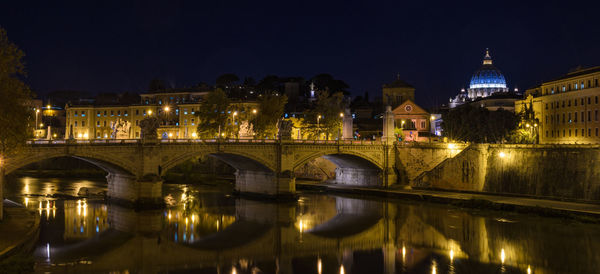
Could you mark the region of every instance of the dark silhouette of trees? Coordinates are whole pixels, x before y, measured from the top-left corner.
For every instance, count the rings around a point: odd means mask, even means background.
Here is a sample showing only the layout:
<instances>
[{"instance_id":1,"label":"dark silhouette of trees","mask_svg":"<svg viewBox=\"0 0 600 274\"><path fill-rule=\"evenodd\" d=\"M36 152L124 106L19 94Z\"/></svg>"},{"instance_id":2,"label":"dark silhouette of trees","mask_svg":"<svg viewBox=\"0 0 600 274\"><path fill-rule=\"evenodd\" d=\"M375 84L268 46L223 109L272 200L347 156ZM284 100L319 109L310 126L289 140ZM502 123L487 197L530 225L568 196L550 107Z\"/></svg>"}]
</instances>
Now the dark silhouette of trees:
<instances>
[{"instance_id":1,"label":"dark silhouette of trees","mask_svg":"<svg viewBox=\"0 0 600 274\"><path fill-rule=\"evenodd\" d=\"M510 134L516 127L518 123L518 116L511 112L501 109L494 111L490 111L485 108L471 106L467 104L454 109L443 115L443 122L442 124L444 135L454 141L461 141L479 143L497 143L506 141Z\"/></svg>"},{"instance_id":2,"label":"dark silhouette of trees","mask_svg":"<svg viewBox=\"0 0 600 274\"><path fill-rule=\"evenodd\" d=\"M268 138L276 138L277 132L277 125L284 113L284 109L287 102L287 96L283 95L274 95L271 94L262 96L259 100L259 107L255 118L251 120L255 134L255 138L261 139Z\"/></svg>"},{"instance_id":3,"label":"dark silhouette of trees","mask_svg":"<svg viewBox=\"0 0 600 274\"><path fill-rule=\"evenodd\" d=\"M219 134L219 131L227 134L233 132L233 125L227 123L231 114L229 113L230 109L230 100L222 89L218 88L215 90L208 93L204 98L195 114L198 118L198 122L197 133L200 138L213 138Z\"/></svg>"},{"instance_id":4,"label":"dark silhouette of trees","mask_svg":"<svg viewBox=\"0 0 600 274\"><path fill-rule=\"evenodd\" d=\"M158 78L155 78L151 80L151 81L148 88L148 91L152 93L154 92L158 92L163 91L166 89L166 85L164 81Z\"/></svg>"},{"instance_id":5,"label":"dark silhouette of trees","mask_svg":"<svg viewBox=\"0 0 600 274\"><path fill-rule=\"evenodd\" d=\"M230 73L226 73L217 77L216 82L216 87L219 88L225 89L229 88L240 80L238 76L234 74Z\"/></svg>"}]
</instances>

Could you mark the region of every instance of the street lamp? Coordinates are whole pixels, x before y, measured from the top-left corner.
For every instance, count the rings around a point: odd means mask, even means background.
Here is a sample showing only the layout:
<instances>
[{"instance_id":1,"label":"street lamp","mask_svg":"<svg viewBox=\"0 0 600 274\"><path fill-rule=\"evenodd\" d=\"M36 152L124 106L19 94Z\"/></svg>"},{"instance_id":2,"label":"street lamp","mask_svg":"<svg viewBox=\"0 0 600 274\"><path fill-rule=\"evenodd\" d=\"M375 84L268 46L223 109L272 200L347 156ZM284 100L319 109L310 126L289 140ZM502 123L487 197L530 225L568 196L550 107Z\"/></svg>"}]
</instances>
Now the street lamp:
<instances>
[{"instance_id":1,"label":"street lamp","mask_svg":"<svg viewBox=\"0 0 600 274\"><path fill-rule=\"evenodd\" d=\"M317 116L317 121L318 135L318 139L320 139L320 119L323 117L320 115Z\"/></svg>"},{"instance_id":2,"label":"street lamp","mask_svg":"<svg viewBox=\"0 0 600 274\"><path fill-rule=\"evenodd\" d=\"M257 112L257 109L253 109L252 112L254 114L258 113Z\"/></svg>"},{"instance_id":3,"label":"street lamp","mask_svg":"<svg viewBox=\"0 0 600 274\"><path fill-rule=\"evenodd\" d=\"M148 115L151 116L152 114L152 110L148 110Z\"/></svg>"},{"instance_id":4,"label":"street lamp","mask_svg":"<svg viewBox=\"0 0 600 274\"><path fill-rule=\"evenodd\" d=\"M239 115L238 114L237 110L236 112L235 110L232 114L232 126L235 126L235 116ZM236 137L237 139L237 135L236 133Z\"/></svg>"}]
</instances>

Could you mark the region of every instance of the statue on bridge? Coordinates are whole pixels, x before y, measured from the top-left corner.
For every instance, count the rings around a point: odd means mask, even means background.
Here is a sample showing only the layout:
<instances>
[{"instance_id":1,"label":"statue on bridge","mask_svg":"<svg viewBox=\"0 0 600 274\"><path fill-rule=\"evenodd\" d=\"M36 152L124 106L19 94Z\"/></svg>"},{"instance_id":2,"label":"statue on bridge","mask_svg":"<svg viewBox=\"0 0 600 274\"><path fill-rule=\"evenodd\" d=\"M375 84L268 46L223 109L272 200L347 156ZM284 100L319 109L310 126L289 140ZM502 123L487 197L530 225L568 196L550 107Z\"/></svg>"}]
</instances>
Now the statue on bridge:
<instances>
[{"instance_id":1,"label":"statue on bridge","mask_svg":"<svg viewBox=\"0 0 600 274\"><path fill-rule=\"evenodd\" d=\"M116 139L129 139L130 137L129 130L130 132L131 123L128 121L118 118L116 122L111 122L111 128L113 131L111 135L111 138Z\"/></svg>"},{"instance_id":2,"label":"statue on bridge","mask_svg":"<svg viewBox=\"0 0 600 274\"><path fill-rule=\"evenodd\" d=\"M252 139L254 135L253 126L253 124L252 124L247 121L243 121L240 126L238 136L239 134L239 139Z\"/></svg>"}]
</instances>

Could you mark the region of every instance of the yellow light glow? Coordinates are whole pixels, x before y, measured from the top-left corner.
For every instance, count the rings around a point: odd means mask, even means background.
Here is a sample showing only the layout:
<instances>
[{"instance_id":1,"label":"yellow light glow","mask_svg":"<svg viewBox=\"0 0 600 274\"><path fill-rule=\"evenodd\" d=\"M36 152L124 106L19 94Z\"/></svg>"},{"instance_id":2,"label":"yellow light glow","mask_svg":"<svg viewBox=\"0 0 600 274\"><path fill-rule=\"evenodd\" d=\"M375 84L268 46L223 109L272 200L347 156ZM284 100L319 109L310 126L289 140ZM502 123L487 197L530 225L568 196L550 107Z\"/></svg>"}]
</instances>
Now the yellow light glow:
<instances>
[{"instance_id":1,"label":"yellow light glow","mask_svg":"<svg viewBox=\"0 0 600 274\"><path fill-rule=\"evenodd\" d=\"M253 114L256 114L257 112L256 108L255 110L254 108L252 111Z\"/></svg>"},{"instance_id":2,"label":"yellow light glow","mask_svg":"<svg viewBox=\"0 0 600 274\"><path fill-rule=\"evenodd\" d=\"M537 122L535 125L534 123L534 127L537 127L538 126Z\"/></svg>"},{"instance_id":3,"label":"yellow light glow","mask_svg":"<svg viewBox=\"0 0 600 274\"><path fill-rule=\"evenodd\" d=\"M43 127L45 125L42 123L40 123L40 127Z\"/></svg>"},{"instance_id":4,"label":"yellow light glow","mask_svg":"<svg viewBox=\"0 0 600 274\"><path fill-rule=\"evenodd\" d=\"M319 114L317 118L320 119L323 117L320 115Z\"/></svg>"},{"instance_id":5,"label":"yellow light glow","mask_svg":"<svg viewBox=\"0 0 600 274\"><path fill-rule=\"evenodd\" d=\"M171 133L169 133L168 136L171 137L174 135Z\"/></svg>"},{"instance_id":6,"label":"yellow light glow","mask_svg":"<svg viewBox=\"0 0 600 274\"><path fill-rule=\"evenodd\" d=\"M54 136L56 139L57 135L58 134L53 134L53 138Z\"/></svg>"},{"instance_id":7,"label":"yellow light glow","mask_svg":"<svg viewBox=\"0 0 600 274\"><path fill-rule=\"evenodd\" d=\"M318 274L321 274L322 272L322 261L319 257L318 259L317 266Z\"/></svg>"},{"instance_id":8,"label":"yellow light glow","mask_svg":"<svg viewBox=\"0 0 600 274\"><path fill-rule=\"evenodd\" d=\"M501 251L501 262L504 264L506 258L505 251L503 248Z\"/></svg>"},{"instance_id":9,"label":"yellow light glow","mask_svg":"<svg viewBox=\"0 0 600 274\"><path fill-rule=\"evenodd\" d=\"M340 267L340 274L345 274L344 266L342 264Z\"/></svg>"},{"instance_id":10,"label":"yellow light glow","mask_svg":"<svg viewBox=\"0 0 600 274\"><path fill-rule=\"evenodd\" d=\"M167 106L165 106L164 109L165 112L167 112L171 109Z\"/></svg>"},{"instance_id":11,"label":"yellow light glow","mask_svg":"<svg viewBox=\"0 0 600 274\"><path fill-rule=\"evenodd\" d=\"M88 138L88 133L86 133L82 136L86 139Z\"/></svg>"},{"instance_id":12,"label":"yellow light glow","mask_svg":"<svg viewBox=\"0 0 600 274\"><path fill-rule=\"evenodd\" d=\"M435 118L432 114L430 118L431 120L435 120Z\"/></svg>"},{"instance_id":13,"label":"yellow light glow","mask_svg":"<svg viewBox=\"0 0 600 274\"><path fill-rule=\"evenodd\" d=\"M530 124L526 124L526 127L529 128L530 126Z\"/></svg>"},{"instance_id":14,"label":"yellow light glow","mask_svg":"<svg viewBox=\"0 0 600 274\"><path fill-rule=\"evenodd\" d=\"M498 154L500 158L502 158L506 157L506 154L503 152L501 152Z\"/></svg>"},{"instance_id":15,"label":"yellow light glow","mask_svg":"<svg viewBox=\"0 0 600 274\"><path fill-rule=\"evenodd\" d=\"M39 113L41 111L38 109L36 109L36 113Z\"/></svg>"},{"instance_id":16,"label":"yellow light glow","mask_svg":"<svg viewBox=\"0 0 600 274\"><path fill-rule=\"evenodd\" d=\"M403 261L406 255L406 249L404 245L402 248L402 255Z\"/></svg>"},{"instance_id":17,"label":"yellow light glow","mask_svg":"<svg viewBox=\"0 0 600 274\"><path fill-rule=\"evenodd\" d=\"M148 114L151 115L152 115L152 110L148 110Z\"/></svg>"},{"instance_id":18,"label":"yellow light glow","mask_svg":"<svg viewBox=\"0 0 600 274\"><path fill-rule=\"evenodd\" d=\"M340 113L340 117L342 117L343 119L344 115L343 113L342 113Z\"/></svg>"},{"instance_id":19,"label":"yellow light glow","mask_svg":"<svg viewBox=\"0 0 600 274\"><path fill-rule=\"evenodd\" d=\"M453 261L454 256L454 252L451 248L449 255L450 257L450 261Z\"/></svg>"},{"instance_id":20,"label":"yellow light glow","mask_svg":"<svg viewBox=\"0 0 600 274\"><path fill-rule=\"evenodd\" d=\"M402 125L406 123L405 122L403 119L401 122Z\"/></svg>"},{"instance_id":21,"label":"yellow light glow","mask_svg":"<svg viewBox=\"0 0 600 274\"><path fill-rule=\"evenodd\" d=\"M527 274L531 274L532 272L531 273L531 268L529 265L527 269Z\"/></svg>"},{"instance_id":22,"label":"yellow light glow","mask_svg":"<svg viewBox=\"0 0 600 274\"><path fill-rule=\"evenodd\" d=\"M78 138L82 138L83 136L80 132L78 135Z\"/></svg>"},{"instance_id":23,"label":"yellow light glow","mask_svg":"<svg viewBox=\"0 0 600 274\"><path fill-rule=\"evenodd\" d=\"M49 105L47 105L47 109L50 109L52 107Z\"/></svg>"},{"instance_id":24,"label":"yellow light glow","mask_svg":"<svg viewBox=\"0 0 600 274\"><path fill-rule=\"evenodd\" d=\"M234 267L233 266L231 273L232 274L237 274L236 268Z\"/></svg>"},{"instance_id":25,"label":"yellow light glow","mask_svg":"<svg viewBox=\"0 0 600 274\"><path fill-rule=\"evenodd\" d=\"M455 149L456 147L456 145L452 143L449 143L448 145L448 149Z\"/></svg>"},{"instance_id":26,"label":"yellow light glow","mask_svg":"<svg viewBox=\"0 0 600 274\"><path fill-rule=\"evenodd\" d=\"M225 133L223 133L220 135L224 137L225 135Z\"/></svg>"},{"instance_id":27,"label":"yellow light glow","mask_svg":"<svg viewBox=\"0 0 600 274\"><path fill-rule=\"evenodd\" d=\"M192 137L196 138L197 136L198 135L194 132L193 134L192 132Z\"/></svg>"},{"instance_id":28,"label":"yellow light glow","mask_svg":"<svg viewBox=\"0 0 600 274\"><path fill-rule=\"evenodd\" d=\"M25 205L27 208L29 200L26 196L25 201Z\"/></svg>"},{"instance_id":29,"label":"yellow light glow","mask_svg":"<svg viewBox=\"0 0 600 274\"><path fill-rule=\"evenodd\" d=\"M234 111L233 114L233 116L236 116L238 114L237 111Z\"/></svg>"}]
</instances>

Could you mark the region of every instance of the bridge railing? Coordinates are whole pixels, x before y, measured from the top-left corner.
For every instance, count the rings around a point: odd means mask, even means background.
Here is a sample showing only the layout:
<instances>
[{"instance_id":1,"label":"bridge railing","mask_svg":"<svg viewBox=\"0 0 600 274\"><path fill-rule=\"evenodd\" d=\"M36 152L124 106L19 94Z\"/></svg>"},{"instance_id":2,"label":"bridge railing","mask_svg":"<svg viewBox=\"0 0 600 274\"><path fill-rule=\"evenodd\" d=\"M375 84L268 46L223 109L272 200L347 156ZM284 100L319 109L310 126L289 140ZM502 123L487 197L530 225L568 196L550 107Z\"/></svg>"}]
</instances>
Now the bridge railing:
<instances>
[{"instance_id":1,"label":"bridge railing","mask_svg":"<svg viewBox=\"0 0 600 274\"><path fill-rule=\"evenodd\" d=\"M264 139L199 139L160 139L149 141L138 139L75 139L67 140L63 139L49 140L31 140L27 141L27 144L34 145L95 145L118 144L134 144L147 143L176 144L212 143L246 143L250 144L267 143L296 144L309 144L350 145L380 145L385 144L381 141L363 140L286 140Z\"/></svg>"}]
</instances>

